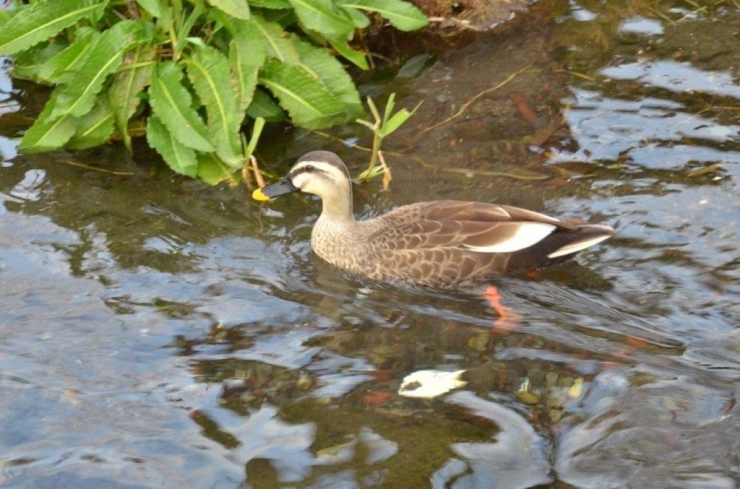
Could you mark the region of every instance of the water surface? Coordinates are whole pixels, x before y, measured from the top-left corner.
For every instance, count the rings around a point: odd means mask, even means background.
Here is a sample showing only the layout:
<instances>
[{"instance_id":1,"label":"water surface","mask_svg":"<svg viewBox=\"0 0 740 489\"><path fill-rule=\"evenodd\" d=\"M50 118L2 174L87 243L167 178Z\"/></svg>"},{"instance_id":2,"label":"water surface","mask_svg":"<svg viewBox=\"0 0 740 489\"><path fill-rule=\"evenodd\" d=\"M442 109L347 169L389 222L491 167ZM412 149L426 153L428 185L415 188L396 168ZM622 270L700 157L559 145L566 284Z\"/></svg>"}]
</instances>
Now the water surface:
<instances>
[{"instance_id":1,"label":"water surface","mask_svg":"<svg viewBox=\"0 0 740 489\"><path fill-rule=\"evenodd\" d=\"M576 216L617 228L619 236L580 255L578 260L534 276L505 277L494 282L518 318L514 330L495 327L498 317L476 287L437 291L372 283L334 270L312 254L307 239L320 205L300 195L258 205L242 189L212 188L171 175L143 151L131 163L117 145L79 154L16 155L17 139L42 96L22 84L0 79L0 428L0 486L5 487L681 487L736 487L740 481L740 383L740 187L740 59L736 48L740 11L732 1L695 6L688 3L572 2L555 4L514 28L442 55L414 77L363 86L377 101L397 90L400 104L410 108L423 101L414 118L386 143L394 178L387 193L375 182L355 187L355 211L364 218L416 200L454 198L508 203L559 216ZM263 164L280 175L304 152L321 148L338 152L357 175L368 157L342 141L370 142L360 126L334 129L332 138L297 131L264 146ZM433 399L404 398L397 393L405 375L422 369L463 370L467 385Z\"/></svg>"}]
</instances>

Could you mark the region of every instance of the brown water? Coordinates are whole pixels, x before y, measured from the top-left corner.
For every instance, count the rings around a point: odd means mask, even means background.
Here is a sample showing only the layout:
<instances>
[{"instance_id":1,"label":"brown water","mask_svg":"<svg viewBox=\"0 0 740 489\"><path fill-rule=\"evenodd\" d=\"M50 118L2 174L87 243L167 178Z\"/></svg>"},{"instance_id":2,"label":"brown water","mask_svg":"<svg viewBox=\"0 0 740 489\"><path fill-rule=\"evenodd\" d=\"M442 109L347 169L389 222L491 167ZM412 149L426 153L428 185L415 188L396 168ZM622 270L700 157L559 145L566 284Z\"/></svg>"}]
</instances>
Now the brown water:
<instances>
[{"instance_id":1,"label":"brown water","mask_svg":"<svg viewBox=\"0 0 740 489\"><path fill-rule=\"evenodd\" d=\"M475 288L453 291L395 287L346 276L312 256L307 239L319 204L305 197L290 197L261 206L240 189L212 188L173 176L140 152L132 165L116 145L84 154L16 155L17 135L28 124L41 95L0 78L0 376L0 487L503 487L736 487L740 482L740 248L740 53L740 8L726 0L698 7L686 2L558 3L507 33L485 38L430 62L415 76L363 87L379 101L395 90L403 107L424 102L412 120L386 143L394 178L387 193L375 182L356 187L356 211L366 217L415 200L451 198L493 201L614 226L620 234L565 265L535 276L506 277L496 281L506 304L521 316L514 331L491 328L498 317ZM362 127L346 126L332 132L339 142L311 133L275 134L261 156L275 173L283 173L302 153L323 147L340 153L357 175L368 157L340 141L369 144ZM397 395L404 376L421 369L463 370L467 385L429 401ZM434 130L423 131L455 114L464 111ZM80 168L88 164L120 175Z\"/></svg>"}]
</instances>

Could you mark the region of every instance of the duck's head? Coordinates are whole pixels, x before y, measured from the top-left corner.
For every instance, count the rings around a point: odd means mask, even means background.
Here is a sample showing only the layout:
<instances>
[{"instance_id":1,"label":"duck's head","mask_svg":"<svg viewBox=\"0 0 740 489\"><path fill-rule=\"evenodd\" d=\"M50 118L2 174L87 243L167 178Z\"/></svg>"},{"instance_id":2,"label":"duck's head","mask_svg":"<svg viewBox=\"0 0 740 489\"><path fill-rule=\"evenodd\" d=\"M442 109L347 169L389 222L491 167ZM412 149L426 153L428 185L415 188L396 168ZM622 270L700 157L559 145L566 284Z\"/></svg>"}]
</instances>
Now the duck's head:
<instances>
[{"instance_id":1,"label":"duck's head","mask_svg":"<svg viewBox=\"0 0 740 489\"><path fill-rule=\"evenodd\" d=\"M264 201L283 195L299 191L316 195L324 201L331 200L336 196L351 193L351 180L345 164L336 154L326 151L314 151L306 154L297 160L287 176L283 180L254 191L252 195L255 200Z\"/></svg>"}]
</instances>

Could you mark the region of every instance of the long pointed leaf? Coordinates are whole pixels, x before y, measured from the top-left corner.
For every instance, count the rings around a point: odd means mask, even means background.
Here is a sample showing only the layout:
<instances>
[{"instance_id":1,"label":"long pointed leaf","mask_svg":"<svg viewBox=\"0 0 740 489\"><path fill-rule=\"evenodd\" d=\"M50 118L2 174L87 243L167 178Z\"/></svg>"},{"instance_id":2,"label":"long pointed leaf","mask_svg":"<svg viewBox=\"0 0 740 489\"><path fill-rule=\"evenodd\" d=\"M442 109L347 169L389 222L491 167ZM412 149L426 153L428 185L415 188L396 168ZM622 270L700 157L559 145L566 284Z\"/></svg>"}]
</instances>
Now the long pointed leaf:
<instances>
[{"instance_id":1,"label":"long pointed leaf","mask_svg":"<svg viewBox=\"0 0 740 489\"><path fill-rule=\"evenodd\" d=\"M240 39L234 39L230 45L230 63L233 81L237 97L237 107L240 112L244 112L251 102L257 85L257 74L261 64L254 64L249 54L248 48Z\"/></svg>"},{"instance_id":2,"label":"long pointed leaf","mask_svg":"<svg viewBox=\"0 0 740 489\"><path fill-rule=\"evenodd\" d=\"M325 37L331 39L346 40L353 31L355 26L347 13L336 6L332 0L289 0L294 9L300 21L307 29L320 33Z\"/></svg>"},{"instance_id":3,"label":"long pointed leaf","mask_svg":"<svg viewBox=\"0 0 740 489\"><path fill-rule=\"evenodd\" d=\"M135 21L124 21L116 24L110 29L104 32L92 48L86 60L60 92L56 107L52 117L57 117L67 113L73 116L80 116L90 110L97 95L100 91L106 78L121 65L125 53L131 46L144 41L137 37L143 29L143 23Z\"/></svg>"},{"instance_id":4,"label":"long pointed leaf","mask_svg":"<svg viewBox=\"0 0 740 489\"><path fill-rule=\"evenodd\" d=\"M389 135L395 131L412 116L414 111L410 112L406 109L402 109L391 117L382 127L380 131L380 136L385 137Z\"/></svg>"},{"instance_id":5,"label":"long pointed leaf","mask_svg":"<svg viewBox=\"0 0 740 489\"><path fill-rule=\"evenodd\" d=\"M100 35L98 32L90 28L80 28L77 33L77 39L65 49L46 61L39 68L37 75L40 80L53 84L63 83L69 79L71 75L68 71L73 70L81 64L92 45L96 42Z\"/></svg>"},{"instance_id":6,"label":"long pointed leaf","mask_svg":"<svg viewBox=\"0 0 740 489\"><path fill-rule=\"evenodd\" d=\"M287 35L280 25L274 22L270 22L259 16L254 16L250 21L249 27L259 34L264 43L268 56L275 58L287 64L294 64L298 63L299 57Z\"/></svg>"},{"instance_id":7,"label":"long pointed leaf","mask_svg":"<svg viewBox=\"0 0 740 489\"><path fill-rule=\"evenodd\" d=\"M213 153L197 155L198 167L197 177L211 185L215 185L224 181L228 181L233 185L239 182L238 176L233 173L233 169L226 165Z\"/></svg>"},{"instance_id":8,"label":"long pointed leaf","mask_svg":"<svg viewBox=\"0 0 740 489\"><path fill-rule=\"evenodd\" d=\"M265 90L258 86L254 94L253 99L246 111L246 114L253 119L262 118L268 122L281 122L287 118L285 111L280 106Z\"/></svg>"},{"instance_id":9,"label":"long pointed leaf","mask_svg":"<svg viewBox=\"0 0 740 489\"><path fill-rule=\"evenodd\" d=\"M370 24L370 19L367 14L352 7L348 7L338 2L341 7L346 14L348 14L349 18L352 19L353 23L357 29L363 29L367 28Z\"/></svg>"},{"instance_id":10,"label":"long pointed leaf","mask_svg":"<svg viewBox=\"0 0 740 489\"><path fill-rule=\"evenodd\" d=\"M340 62L326 51L310 43L303 41L294 34L291 39L294 43L301 57L301 67L319 81L325 88L336 96L345 106L347 119L353 118L360 113L362 105L354 83Z\"/></svg>"},{"instance_id":11,"label":"long pointed leaf","mask_svg":"<svg viewBox=\"0 0 740 489\"><path fill-rule=\"evenodd\" d=\"M148 117L147 130L147 142L160 154L171 169L178 173L193 177L197 175L198 167L195 151L179 143L173 135L155 115Z\"/></svg>"},{"instance_id":12,"label":"long pointed leaf","mask_svg":"<svg viewBox=\"0 0 740 489\"><path fill-rule=\"evenodd\" d=\"M58 118L50 118L51 115L54 110L57 98L55 91L43 110L30 129L24 135L19 146L20 151L27 154L54 150L60 148L69 141L76 131L76 126L72 117L65 115Z\"/></svg>"},{"instance_id":13,"label":"long pointed leaf","mask_svg":"<svg viewBox=\"0 0 740 489\"><path fill-rule=\"evenodd\" d=\"M249 0L250 5L261 8L268 9L290 9L290 3L286 0Z\"/></svg>"},{"instance_id":14,"label":"long pointed leaf","mask_svg":"<svg viewBox=\"0 0 740 489\"><path fill-rule=\"evenodd\" d=\"M400 0L348 0L340 2L344 8L354 8L377 13L388 20L393 26L402 31L410 31L422 28L428 24L428 20L424 14L416 7L410 3Z\"/></svg>"},{"instance_id":15,"label":"long pointed leaf","mask_svg":"<svg viewBox=\"0 0 740 489\"><path fill-rule=\"evenodd\" d=\"M140 92L150 84L154 63L158 54L157 47L148 44L140 46L126 54L122 65L114 77L108 92L108 99L115 115L116 126L126 147L131 151L131 139L128 129L128 121L135 113L141 101Z\"/></svg>"},{"instance_id":16,"label":"long pointed leaf","mask_svg":"<svg viewBox=\"0 0 740 489\"><path fill-rule=\"evenodd\" d=\"M348 45L346 41L338 42L340 41L329 41L331 45L340 55L358 67L364 70L368 70L369 67L365 53L360 52L353 49Z\"/></svg>"},{"instance_id":17,"label":"long pointed leaf","mask_svg":"<svg viewBox=\"0 0 740 489\"><path fill-rule=\"evenodd\" d=\"M207 0L209 4L235 18L246 20L250 18L250 9L247 0Z\"/></svg>"},{"instance_id":18,"label":"long pointed leaf","mask_svg":"<svg viewBox=\"0 0 740 489\"><path fill-rule=\"evenodd\" d=\"M168 8L168 4L167 0L136 0L136 3L154 17L159 18L163 17Z\"/></svg>"},{"instance_id":19,"label":"long pointed leaf","mask_svg":"<svg viewBox=\"0 0 740 489\"><path fill-rule=\"evenodd\" d=\"M260 117L255 118L255 119L251 137L250 138L245 150L245 157L248 158L252 155L254 151L265 124L265 119Z\"/></svg>"},{"instance_id":20,"label":"long pointed leaf","mask_svg":"<svg viewBox=\"0 0 740 489\"><path fill-rule=\"evenodd\" d=\"M196 111L192 108L190 92L182 86L181 81L183 73L179 67L173 62L166 62L158 65L155 69L150 90L150 103L154 112L169 131L181 144L202 152L211 152L215 149L208 136L208 131L205 124Z\"/></svg>"},{"instance_id":21,"label":"long pointed leaf","mask_svg":"<svg viewBox=\"0 0 740 489\"><path fill-rule=\"evenodd\" d=\"M256 16L248 20L235 19L218 11L212 11L209 15L222 24L230 34L234 41L239 41L243 46L247 47L254 64L260 65L263 63L267 53L266 41L257 22L256 18L261 18L261 16ZM279 26L276 27L280 31Z\"/></svg>"},{"instance_id":22,"label":"long pointed leaf","mask_svg":"<svg viewBox=\"0 0 740 489\"><path fill-rule=\"evenodd\" d=\"M295 123L309 129L316 129L326 127L344 120L345 116L345 107L322 83L300 67L285 65L273 60L268 60L259 76L259 82L270 90L280 101L281 106L287 109Z\"/></svg>"},{"instance_id":23,"label":"long pointed leaf","mask_svg":"<svg viewBox=\"0 0 740 489\"><path fill-rule=\"evenodd\" d=\"M86 149L104 144L110 137L114 129L114 114L106 96L102 93L97 99L93 109L82 117L75 119L76 130L74 135L64 147L72 149Z\"/></svg>"},{"instance_id":24,"label":"long pointed leaf","mask_svg":"<svg viewBox=\"0 0 740 489\"><path fill-rule=\"evenodd\" d=\"M238 110L235 95L228 78L229 68L226 56L211 47L197 46L193 57L187 61L187 68L188 76L198 96L206 109L208 132L216 148L216 152L223 161L233 168L239 168L242 162L241 143L239 136L240 125L244 114Z\"/></svg>"},{"instance_id":25,"label":"long pointed leaf","mask_svg":"<svg viewBox=\"0 0 740 489\"><path fill-rule=\"evenodd\" d=\"M0 30L0 55L14 54L49 38L83 18L100 15L107 4L108 0L93 2L89 0L42 0L21 8Z\"/></svg>"},{"instance_id":26,"label":"long pointed leaf","mask_svg":"<svg viewBox=\"0 0 740 489\"><path fill-rule=\"evenodd\" d=\"M59 54L70 46L65 40L57 38L52 42L37 45L26 50L18 53L13 58L13 76L17 78L43 82L45 81L39 77L39 73L44 64ZM0 32L2 29L2 25L0 25Z\"/></svg>"}]
</instances>

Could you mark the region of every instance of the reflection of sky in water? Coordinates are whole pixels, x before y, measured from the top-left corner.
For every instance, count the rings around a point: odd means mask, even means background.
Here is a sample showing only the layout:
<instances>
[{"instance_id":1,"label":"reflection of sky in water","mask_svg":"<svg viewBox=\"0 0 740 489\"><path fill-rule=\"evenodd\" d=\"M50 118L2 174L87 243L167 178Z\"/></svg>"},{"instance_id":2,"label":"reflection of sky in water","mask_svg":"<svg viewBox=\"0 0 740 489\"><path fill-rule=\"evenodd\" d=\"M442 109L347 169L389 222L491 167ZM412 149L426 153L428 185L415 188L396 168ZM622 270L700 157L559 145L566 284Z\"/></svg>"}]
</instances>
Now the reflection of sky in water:
<instances>
[{"instance_id":1,"label":"reflection of sky in water","mask_svg":"<svg viewBox=\"0 0 740 489\"><path fill-rule=\"evenodd\" d=\"M574 154L563 152L554 156L553 161L572 161L615 160L623 153L627 152L634 163L655 168L675 168L684 166L688 161L705 162L714 162L740 159L740 153L720 150L719 145L740 138L740 125L724 126L704 117L681 111L682 105L673 101L654 98L647 98L637 101L624 100L606 97L594 91L572 88L573 98L567 102L572 106L564 117L579 148ZM692 144L677 144L685 138L692 138Z\"/></svg>"},{"instance_id":2,"label":"reflection of sky in water","mask_svg":"<svg viewBox=\"0 0 740 489\"><path fill-rule=\"evenodd\" d=\"M20 108L17 102L10 100L10 93L13 88L11 78L9 74L9 65L5 64L7 58L0 57L0 114L8 113L18 111ZM17 147L18 143L10 140L4 137L0 136L0 169L2 166L2 161L14 158L17 154Z\"/></svg>"},{"instance_id":3,"label":"reflection of sky in water","mask_svg":"<svg viewBox=\"0 0 740 489\"><path fill-rule=\"evenodd\" d=\"M642 17L631 17L633 18L626 19L621 23L618 29L619 33L627 33L649 35L659 35L663 34L663 26L659 21Z\"/></svg>"},{"instance_id":4,"label":"reflection of sky in water","mask_svg":"<svg viewBox=\"0 0 740 489\"><path fill-rule=\"evenodd\" d=\"M18 142L10 140L6 138L0 136L0 169L4 166L2 162L4 160L8 160L12 159L18 155L17 150Z\"/></svg>"},{"instance_id":5,"label":"reflection of sky in water","mask_svg":"<svg viewBox=\"0 0 740 489\"><path fill-rule=\"evenodd\" d=\"M0 57L0 101L3 101L7 99L7 94L11 91L12 87L12 82L9 73L9 66L7 63L7 57Z\"/></svg>"},{"instance_id":6,"label":"reflection of sky in water","mask_svg":"<svg viewBox=\"0 0 740 489\"><path fill-rule=\"evenodd\" d=\"M730 73L708 72L695 68L690 63L667 60L642 59L636 62L601 69L601 75L618 80L635 80L647 85L663 88L674 92L697 91L710 94L740 99L740 86L736 85Z\"/></svg>"},{"instance_id":7,"label":"reflection of sky in water","mask_svg":"<svg viewBox=\"0 0 740 489\"><path fill-rule=\"evenodd\" d=\"M570 14L563 19L571 19L578 21L585 22L594 20L598 15L584 8L576 3L571 1L570 4Z\"/></svg>"}]
</instances>

